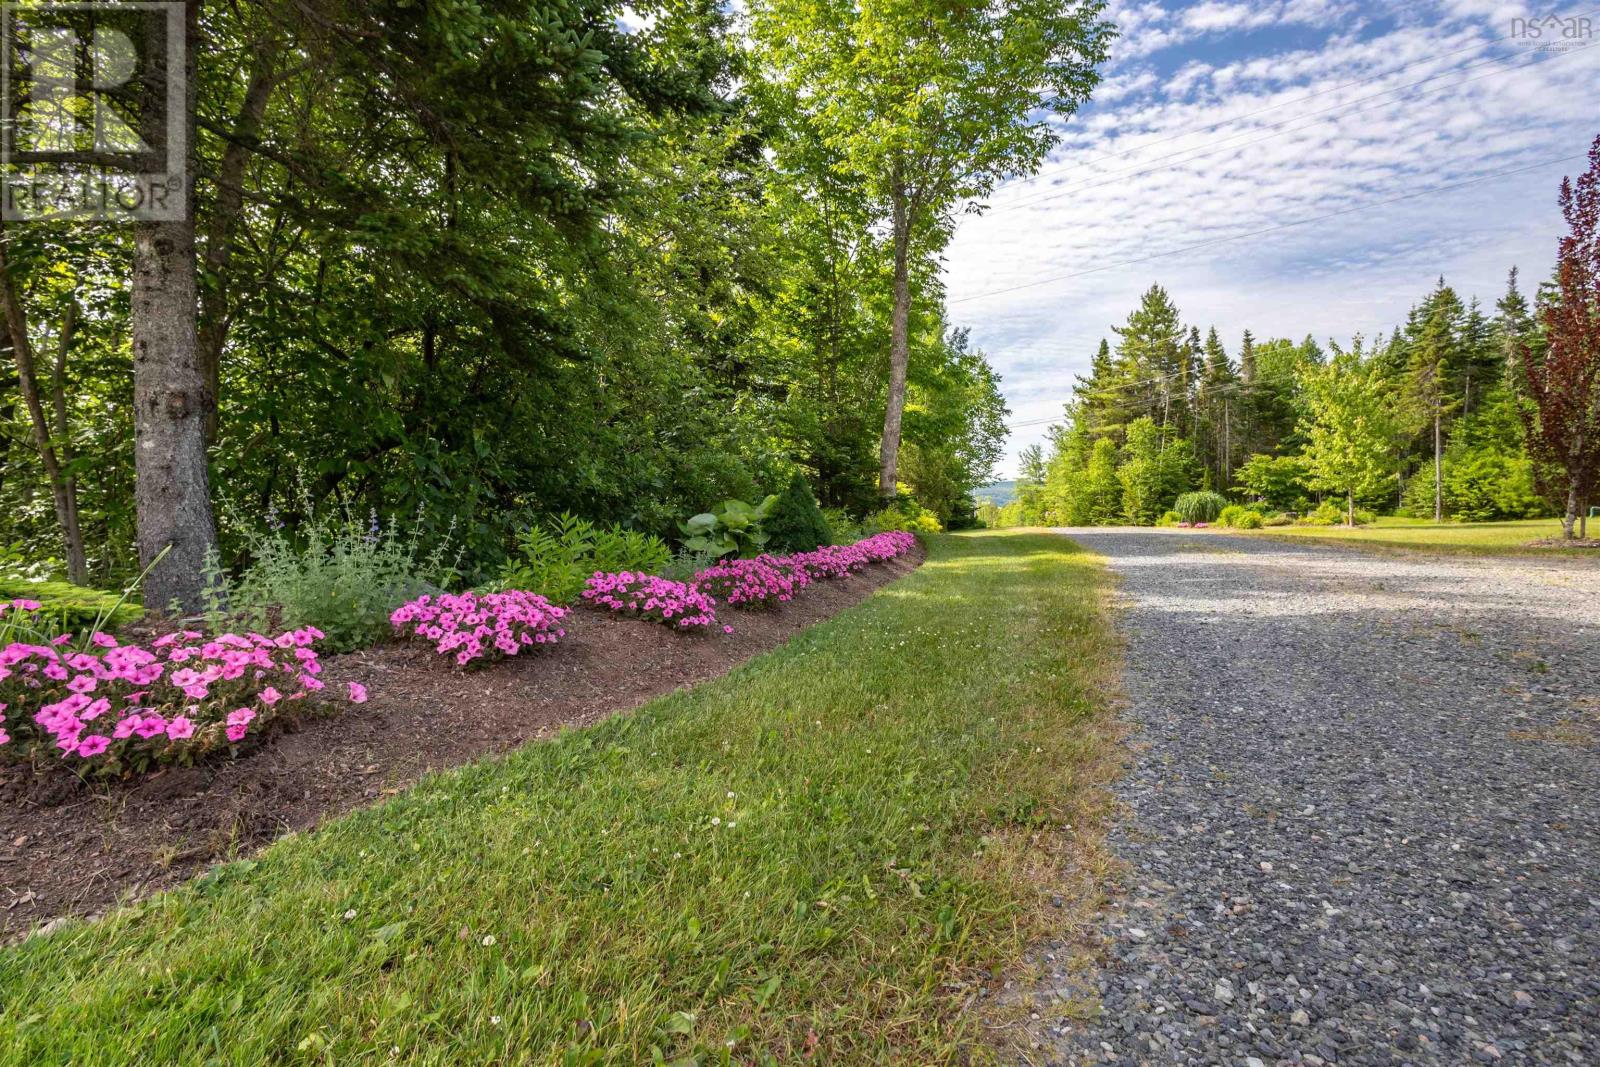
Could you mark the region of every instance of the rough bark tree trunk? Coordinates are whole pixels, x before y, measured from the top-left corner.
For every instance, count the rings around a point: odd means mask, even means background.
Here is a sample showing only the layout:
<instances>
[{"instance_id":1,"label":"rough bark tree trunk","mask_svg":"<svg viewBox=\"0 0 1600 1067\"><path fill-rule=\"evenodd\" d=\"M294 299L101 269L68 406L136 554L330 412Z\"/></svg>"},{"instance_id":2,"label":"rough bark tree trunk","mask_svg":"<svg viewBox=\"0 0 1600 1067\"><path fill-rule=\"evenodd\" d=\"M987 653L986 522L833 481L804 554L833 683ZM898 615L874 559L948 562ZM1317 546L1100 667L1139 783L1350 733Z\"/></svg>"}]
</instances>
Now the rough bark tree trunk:
<instances>
[{"instance_id":1,"label":"rough bark tree trunk","mask_svg":"<svg viewBox=\"0 0 1600 1067\"><path fill-rule=\"evenodd\" d=\"M1353 490L1347 490L1347 526L1354 529L1355 523L1354 512L1355 510Z\"/></svg>"},{"instance_id":2,"label":"rough bark tree trunk","mask_svg":"<svg viewBox=\"0 0 1600 1067\"><path fill-rule=\"evenodd\" d=\"M210 392L197 348L197 278L192 161L198 0L186 0L188 98L185 110L190 129L183 187L190 205L182 220L136 222L131 317L134 372L136 506L140 563L149 570L143 587L146 608L160 613L175 604L182 612L201 608L204 561L216 540L209 492L205 432L215 398ZM152 566L165 549L168 554Z\"/></svg>"},{"instance_id":3,"label":"rough bark tree trunk","mask_svg":"<svg viewBox=\"0 0 1600 1067\"><path fill-rule=\"evenodd\" d=\"M880 450L880 497L886 501L892 500L896 493L897 470L909 357L909 325L910 297L909 276L910 212L905 189L897 180L892 194L893 206L893 301L889 385L884 427Z\"/></svg>"},{"instance_id":4,"label":"rough bark tree trunk","mask_svg":"<svg viewBox=\"0 0 1600 1067\"><path fill-rule=\"evenodd\" d=\"M1574 472L1569 475L1566 507L1562 518L1563 538L1570 540L1577 536L1576 528L1580 509L1580 479L1578 473Z\"/></svg>"}]
</instances>

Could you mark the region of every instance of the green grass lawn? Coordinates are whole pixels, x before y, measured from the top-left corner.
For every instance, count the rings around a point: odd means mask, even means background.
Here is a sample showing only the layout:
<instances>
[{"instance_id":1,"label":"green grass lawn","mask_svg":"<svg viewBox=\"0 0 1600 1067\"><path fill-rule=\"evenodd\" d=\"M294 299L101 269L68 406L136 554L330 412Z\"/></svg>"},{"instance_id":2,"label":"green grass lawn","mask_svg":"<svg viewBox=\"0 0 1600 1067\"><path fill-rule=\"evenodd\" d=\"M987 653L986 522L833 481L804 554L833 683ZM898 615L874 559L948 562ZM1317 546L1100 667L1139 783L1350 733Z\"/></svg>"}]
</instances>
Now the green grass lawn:
<instances>
[{"instance_id":1,"label":"green grass lawn","mask_svg":"<svg viewBox=\"0 0 1600 1067\"><path fill-rule=\"evenodd\" d=\"M1318 541L1328 541L1391 548L1404 548L1467 553L1498 554L1536 553L1542 555L1554 551L1562 555L1598 555L1592 550L1528 549L1528 542L1561 535L1561 525L1559 519L1547 519L1483 523L1435 523L1430 520L1386 516L1373 524L1352 529L1341 527L1280 527L1251 532L1266 536L1281 536ZM1591 535L1600 534L1600 520L1590 520Z\"/></svg>"},{"instance_id":2,"label":"green grass lawn","mask_svg":"<svg viewBox=\"0 0 1600 1067\"><path fill-rule=\"evenodd\" d=\"M929 561L916 573L719 680L501 759L431 777L408 792L177 890L0 951L0 1064L447 1064L705 1062L932 1063L958 1060L981 1027L963 1008L989 969L1005 966L1061 919L1043 877L1073 853L1092 852L1112 746L1103 697L1115 650L1102 608L1105 574L1097 560L1056 535L991 533L932 539Z\"/></svg>"}]
</instances>

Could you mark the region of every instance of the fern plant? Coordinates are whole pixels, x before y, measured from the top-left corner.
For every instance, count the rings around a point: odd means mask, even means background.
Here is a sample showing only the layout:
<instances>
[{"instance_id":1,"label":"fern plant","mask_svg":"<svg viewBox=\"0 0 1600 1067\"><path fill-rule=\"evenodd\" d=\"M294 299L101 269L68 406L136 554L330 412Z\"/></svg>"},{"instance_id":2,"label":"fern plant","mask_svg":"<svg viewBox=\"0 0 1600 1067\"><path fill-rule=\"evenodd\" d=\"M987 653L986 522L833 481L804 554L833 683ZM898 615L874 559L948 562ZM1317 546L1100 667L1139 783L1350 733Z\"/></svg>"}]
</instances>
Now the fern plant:
<instances>
[{"instance_id":1,"label":"fern plant","mask_svg":"<svg viewBox=\"0 0 1600 1067\"><path fill-rule=\"evenodd\" d=\"M517 555L504 566L495 585L502 589L516 589L539 594L555 604L575 602L587 579L597 571L658 573L672 558L667 545L657 537L615 526L599 527L588 520L566 512L542 525L530 526L517 537Z\"/></svg>"}]
</instances>

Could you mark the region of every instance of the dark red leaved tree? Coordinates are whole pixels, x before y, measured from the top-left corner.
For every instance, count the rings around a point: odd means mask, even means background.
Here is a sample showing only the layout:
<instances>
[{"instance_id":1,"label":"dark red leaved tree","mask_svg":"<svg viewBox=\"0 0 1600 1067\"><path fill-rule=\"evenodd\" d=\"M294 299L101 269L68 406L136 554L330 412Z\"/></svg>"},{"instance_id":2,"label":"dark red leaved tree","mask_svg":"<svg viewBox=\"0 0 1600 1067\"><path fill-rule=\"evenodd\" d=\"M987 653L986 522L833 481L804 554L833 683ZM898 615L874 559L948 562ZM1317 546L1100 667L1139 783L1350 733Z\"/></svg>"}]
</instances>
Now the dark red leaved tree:
<instances>
[{"instance_id":1,"label":"dark red leaved tree","mask_svg":"<svg viewBox=\"0 0 1600 1067\"><path fill-rule=\"evenodd\" d=\"M1574 182L1564 178L1559 199L1570 232L1560 240L1558 255L1558 292L1541 310L1548 348L1541 358L1525 343L1519 349L1532 406L1524 410L1530 451L1545 469L1564 473L1565 513L1563 519L1564 537L1571 539L1600 473L1600 140L1597 136L1589 154L1589 169Z\"/></svg>"}]
</instances>

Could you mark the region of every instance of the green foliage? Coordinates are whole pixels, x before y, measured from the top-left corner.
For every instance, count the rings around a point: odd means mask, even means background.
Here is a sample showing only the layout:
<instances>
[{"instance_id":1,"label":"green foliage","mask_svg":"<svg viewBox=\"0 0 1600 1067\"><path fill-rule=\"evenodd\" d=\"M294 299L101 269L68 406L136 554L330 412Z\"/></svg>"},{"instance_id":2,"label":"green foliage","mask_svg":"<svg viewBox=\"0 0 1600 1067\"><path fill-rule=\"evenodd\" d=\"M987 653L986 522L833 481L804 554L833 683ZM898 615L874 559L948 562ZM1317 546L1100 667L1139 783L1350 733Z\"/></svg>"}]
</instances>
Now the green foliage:
<instances>
[{"instance_id":1,"label":"green foliage","mask_svg":"<svg viewBox=\"0 0 1600 1067\"><path fill-rule=\"evenodd\" d=\"M1225 527L1237 527L1240 519L1243 515L1252 513L1249 508L1236 504L1228 504L1219 511L1215 520L1218 525Z\"/></svg>"},{"instance_id":2,"label":"green foliage","mask_svg":"<svg viewBox=\"0 0 1600 1067\"><path fill-rule=\"evenodd\" d=\"M1161 517L1157 519L1154 525L1158 527L1176 527L1183 521L1179 513L1174 510L1169 510L1163 513Z\"/></svg>"},{"instance_id":3,"label":"green foliage","mask_svg":"<svg viewBox=\"0 0 1600 1067\"><path fill-rule=\"evenodd\" d=\"M1287 515L1279 513L1268 516L1263 519L1261 525L1267 528L1282 527L1294 525L1295 520Z\"/></svg>"},{"instance_id":4,"label":"green foliage","mask_svg":"<svg viewBox=\"0 0 1600 1067\"><path fill-rule=\"evenodd\" d=\"M502 568L496 586L503 589L518 589L543 595L554 604L575 602L589 576L596 572L637 571L654 574L667 565L672 556L667 544L654 536L614 526L603 527L567 513L542 525L531 526L518 536L516 555Z\"/></svg>"},{"instance_id":5,"label":"green foliage","mask_svg":"<svg viewBox=\"0 0 1600 1067\"><path fill-rule=\"evenodd\" d=\"M123 594L99 591L59 581L25 581L0 578L0 603L19 598L40 602L42 608L34 614L33 625L46 627L54 634L113 628L136 621L144 614L136 598L125 598ZM0 645L7 642L0 633Z\"/></svg>"},{"instance_id":6,"label":"green foliage","mask_svg":"<svg viewBox=\"0 0 1600 1067\"><path fill-rule=\"evenodd\" d=\"M829 525L818 505L804 476L796 470L785 489L778 497L762 526L768 537L768 550L775 552L807 552L833 543Z\"/></svg>"},{"instance_id":7,"label":"green foliage","mask_svg":"<svg viewBox=\"0 0 1600 1067\"><path fill-rule=\"evenodd\" d=\"M966 1052L961 992L927 976L969 973L1020 955L1064 913L1039 907L1036 837L995 827L1041 825L1095 802L1096 766L1115 752L1104 722L1104 681L1115 667L1116 642L1103 609L1107 574L1094 558L1058 536L987 535L934 540L934 565L722 678L659 698L636 711L424 779L386 802L331 820L315 834L289 834L250 860L220 866L195 884L0 949L7 1010L0 1012L0 1061L8 1065L266 1063L532 1064L759 1063L765 1050L795 1051L772 1059L832 1065L960 1062ZM812 1017L850 1020L816 1027L811 1057L801 1054Z\"/></svg>"},{"instance_id":8,"label":"green foliage","mask_svg":"<svg viewBox=\"0 0 1600 1067\"><path fill-rule=\"evenodd\" d=\"M1217 521L1229 506L1226 498L1212 491L1199 491L1181 494L1177 497L1173 509L1178 516L1180 521L1192 524L1204 522L1209 523Z\"/></svg>"},{"instance_id":9,"label":"green foliage","mask_svg":"<svg viewBox=\"0 0 1600 1067\"><path fill-rule=\"evenodd\" d=\"M1340 350L1328 365L1305 369L1300 378L1306 406L1300 429L1306 440L1304 455L1309 487L1340 493L1355 499L1382 491L1395 477L1395 445L1403 426L1396 403L1393 385L1380 360L1363 352L1359 337L1350 352Z\"/></svg>"},{"instance_id":10,"label":"green foliage","mask_svg":"<svg viewBox=\"0 0 1600 1067\"><path fill-rule=\"evenodd\" d=\"M389 614L403 603L422 593L443 591L456 576L456 557L451 555L449 538L430 550L422 548L423 517L419 515L405 531L395 519L383 525L374 513L365 524L347 513L307 521L293 537L283 529L272 530L251 540L252 559L234 579L214 567L207 594L216 612L226 612L234 621L260 631L314 626L327 636L320 646L333 651L346 651L372 644L390 634Z\"/></svg>"},{"instance_id":11,"label":"green foliage","mask_svg":"<svg viewBox=\"0 0 1600 1067\"><path fill-rule=\"evenodd\" d=\"M1259 512L1244 509L1229 525L1239 529L1248 530L1261 529L1265 525L1265 521Z\"/></svg>"},{"instance_id":12,"label":"green foliage","mask_svg":"<svg viewBox=\"0 0 1600 1067\"><path fill-rule=\"evenodd\" d=\"M1349 518L1349 509L1331 500L1323 502L1296 522L1297 525L1312 526L1329 526L1346 524ZM1356 525L1365 525L1376 521L1376 514L1368 509L1357 507L1354 511L1354 521Z\"/></svg>"},{"instance_id":13,"label":"green foliage","mask_svg":"<svg viewBox=\"0 0 1600 1067\"><path fill-rule=\"evenodd\" d=\"M1306 479L1308 474L1304 458L1297 454L1274 456L1257 452L1235 471L1235 482L1253 500L1268 507L1281 508L1293 508L1307 496Z\"/></svg>"},{"instance_id":14,"label":"green foliage","mask_svg":"<svg viewBox=\"0 0 1600 1067\"><path fill-rule=\"evenodd\" d=\"M763 552L770 538L762 526L778 501L777 494L771 494L755 505L736 499L725 500L711 511L696 514L678 526L684 536L683 547L690 552L706 553L719 558L734 552L747 559Z\"/></svg>"},{"instance_id":15,"label":"green foliage","mask_svg":"<svg viewBox=\"0 0 1600 1067\"><path fill-rule=\"evenodd\" d=\"M1151 525L1174 499L1189 487L1193 474L1193 451L1188 441L1174 437L1169 440L1152 418L1145 416L1136 420L1127 427L1127 442L1122 451L1123 462L1117 471L1117 478L1122 487L1121 502L1123 516L1134 525Z\"/></svg>"}]
</instances>

